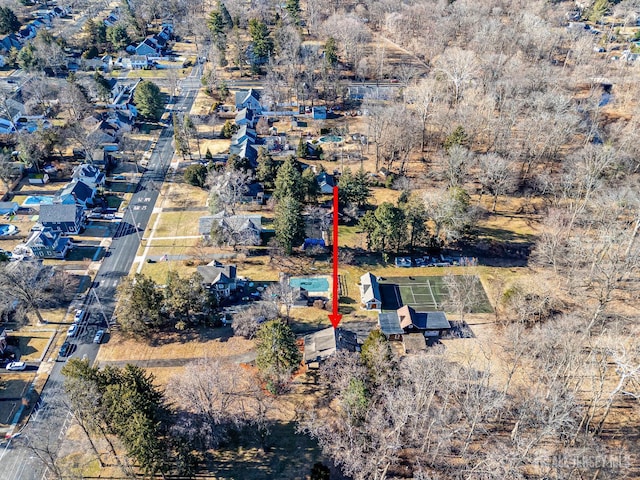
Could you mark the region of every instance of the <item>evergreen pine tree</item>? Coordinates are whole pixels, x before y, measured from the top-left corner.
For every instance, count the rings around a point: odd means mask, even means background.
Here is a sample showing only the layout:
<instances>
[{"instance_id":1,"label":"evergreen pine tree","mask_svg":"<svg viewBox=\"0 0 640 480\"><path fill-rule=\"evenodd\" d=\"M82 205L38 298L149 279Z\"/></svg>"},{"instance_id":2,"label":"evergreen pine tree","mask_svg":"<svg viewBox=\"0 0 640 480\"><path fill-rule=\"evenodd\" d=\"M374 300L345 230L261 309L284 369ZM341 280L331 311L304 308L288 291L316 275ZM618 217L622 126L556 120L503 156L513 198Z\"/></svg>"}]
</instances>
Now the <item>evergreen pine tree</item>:
<instances>
[{"instance_id":1,"label":"evergreen pine tree","mask_svg":"<svg viewBox=\"0 0 640 480\"><path fill-rule=\"evenodd\" d=\"M276 239L286 254L291 254L294 245L301 243L304 238L305 225L302 216L302 207L300 202L291 196L287 196L279 200L276 209L276 213L274 223L275 235Z\"/></svg>"},{"instance_id":2,"label":"evergreen pine tree","mask_svg":"<svg viewBox=\"0 0 640 480\"><path fill-rule=\"evenodd\" d=\"M300 172L297 165L297 161L294 157L290 157L279 167L275 182L274 196L276 200L280 200L286 197L291 197L299 202L302 202L304 198L304 191Z\"/></svg>"}]
</instances>

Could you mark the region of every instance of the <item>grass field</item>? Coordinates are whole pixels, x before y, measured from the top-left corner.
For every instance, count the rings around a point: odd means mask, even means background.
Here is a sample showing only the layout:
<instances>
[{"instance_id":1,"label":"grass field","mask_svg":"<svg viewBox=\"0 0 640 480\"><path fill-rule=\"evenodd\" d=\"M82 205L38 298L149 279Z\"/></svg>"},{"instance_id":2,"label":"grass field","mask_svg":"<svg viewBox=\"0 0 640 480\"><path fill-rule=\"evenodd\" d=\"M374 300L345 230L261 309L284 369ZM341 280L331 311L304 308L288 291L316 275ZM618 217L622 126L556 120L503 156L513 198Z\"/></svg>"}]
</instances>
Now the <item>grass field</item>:
<instances>
[{"instance_id":1,"label":"grass field","mask_svg":"<svg viewBox=\"0 0 640 480\"><path fill-rule=\"evenodd\" d=\"M431 276L427 277L385 277L380 283L380 288L384 310L395 310L404 305L409 305L419 311L433 311L442 310L448 299L447 287L442 276ZM471 313L488 313L492 312L491 306L480 280L476 277L478 297L474 303L476 306Z\"/></svg>"}]
</instances>

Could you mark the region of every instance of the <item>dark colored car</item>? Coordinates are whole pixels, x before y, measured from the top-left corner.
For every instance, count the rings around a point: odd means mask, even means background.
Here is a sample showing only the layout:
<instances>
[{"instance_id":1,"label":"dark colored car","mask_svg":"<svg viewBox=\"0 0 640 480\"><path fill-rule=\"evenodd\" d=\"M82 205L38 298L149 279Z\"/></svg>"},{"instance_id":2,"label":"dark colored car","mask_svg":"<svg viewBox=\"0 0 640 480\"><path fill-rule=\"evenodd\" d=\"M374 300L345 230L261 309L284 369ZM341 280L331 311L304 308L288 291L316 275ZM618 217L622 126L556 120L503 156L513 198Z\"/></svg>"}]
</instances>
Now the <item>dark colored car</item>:
<instances>
[{"instance_id":1,"label":"dark colored car","mask_svg":"<svg viewBox=\"0 0 640 480\"><path fill-rule=\"evenodd\" d=\"M69 354L71 349L71 345L69 342L65 342L60 348L59 352L59 356L62 357L67 357Z\"/></svg>"}]
</instances>

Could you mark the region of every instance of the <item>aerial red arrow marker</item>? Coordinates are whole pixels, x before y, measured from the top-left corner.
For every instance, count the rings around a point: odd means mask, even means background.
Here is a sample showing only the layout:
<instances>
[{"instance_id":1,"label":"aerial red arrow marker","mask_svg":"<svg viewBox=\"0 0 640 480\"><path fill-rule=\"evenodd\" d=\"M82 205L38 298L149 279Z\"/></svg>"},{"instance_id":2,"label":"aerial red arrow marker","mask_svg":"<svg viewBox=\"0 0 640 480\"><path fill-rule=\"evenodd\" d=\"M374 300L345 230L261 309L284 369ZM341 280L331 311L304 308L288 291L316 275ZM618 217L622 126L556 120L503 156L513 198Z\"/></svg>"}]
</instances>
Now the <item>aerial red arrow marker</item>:
<instances>
[{"instance_id":1,"label":"aerial red arrow marker","mask_svg":"<svg viewBox=\"0 0 640 480\"><path fill-rule=\"evenodd\" d=\"M342 315L338 313L339 288L338 267L338 205L338 187L334 185L333 190L333 233L332 237L333 247L333 268L332 301L332 313L328 316L335 330L342 319Z\"/></svg>"}]
</instances>

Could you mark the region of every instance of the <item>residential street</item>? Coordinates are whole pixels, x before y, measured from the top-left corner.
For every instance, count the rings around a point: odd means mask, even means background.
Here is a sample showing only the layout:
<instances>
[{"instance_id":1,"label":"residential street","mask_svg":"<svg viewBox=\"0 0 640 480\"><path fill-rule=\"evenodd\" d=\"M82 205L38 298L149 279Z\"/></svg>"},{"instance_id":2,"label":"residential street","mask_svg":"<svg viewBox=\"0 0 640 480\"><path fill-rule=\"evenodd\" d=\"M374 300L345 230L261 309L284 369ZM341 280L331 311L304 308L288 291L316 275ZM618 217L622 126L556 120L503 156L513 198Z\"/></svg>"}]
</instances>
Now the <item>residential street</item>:
<instances>
[{"instance_id":1,"label":"residential street","mask_svg":"<svg viewBox=\"0 0 640 480\"><path fill-rule=\"evenodd\" d=\"M92 288L86 298L85 308L90 313L82 323L79 333L73 340L72 358L87 358L92 363L98 354L99 346L91 342L97 330L105 329L114 312L116 288L122 278L128 274L159 195L159 191L169 168L174 151L172 145L173 129L171 125L162 130L148 165L128 206L96 277ZM56 450L69 424L68 413L61 407L49 406L46 401L48 392L59 390L63 381L61 371L65 361L56 361L43 393L43 405L19 435L23 439L33 439L38 446L47 445ZM13 439L0 448L1 480L41 480L47 468L32 449L24 447L22 440L17 447ZM202 66L198 65L182 85L182 95L174 107L175 110L187 111L191 109L199 87ZM47 358L57 358L57 352L48 352ZM110 341L108 332L102 342Z\"/></svg>"}]
</instances>

